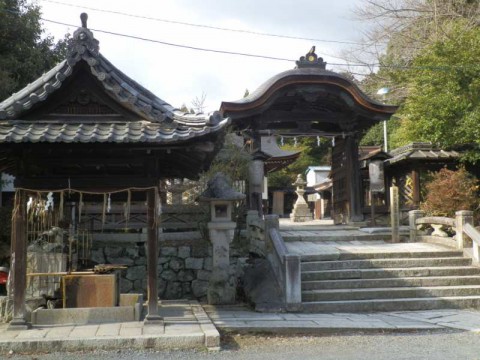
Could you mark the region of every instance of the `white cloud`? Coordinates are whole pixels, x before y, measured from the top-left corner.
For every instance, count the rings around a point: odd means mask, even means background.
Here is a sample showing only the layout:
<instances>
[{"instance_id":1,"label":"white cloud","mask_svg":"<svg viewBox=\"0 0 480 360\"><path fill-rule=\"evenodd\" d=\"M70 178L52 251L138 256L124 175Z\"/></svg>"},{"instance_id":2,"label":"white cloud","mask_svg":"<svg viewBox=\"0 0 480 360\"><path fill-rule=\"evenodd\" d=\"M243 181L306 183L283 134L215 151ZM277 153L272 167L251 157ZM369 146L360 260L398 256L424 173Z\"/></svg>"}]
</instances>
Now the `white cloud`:
<instances>
[{"instance_id":1,"label":"white cloud","mask_svg":"<svg viewBox=\"0 0 480 360\"><path fill-rule=\"evenodd\" d=\"M341 48L339 44L289 39L215 30L129 17L86 9L92 7L157 18L260 32L265 32L320 39L358 41L360 34L360 24L349 20L351 8L362 0L313 1L309 0L244 0L240 1L218 0L165 0L161 1L89 0L58 0L66 3L83 6L84 8L66 6L43 0L38 3L42 8L43 18L76 25L69 27L44 22L47 32L61 39L66 32L73 32L80 23L79 14L84 11L89 14L88 26L93 29L100 29L183 45L293 59L297 59L308 51L312 45L317 45L317 54L332 63L340 61L328 55L336 55ZM93 31L100 44L101 52L116 66L164 100L179 108L184 103L191 107L191 100L205 92L207 96L206 103L208 111L218 109L222 100L229 101L241 98L247 88L252 92L262 83L275 74L294 67L294 62L278 61L197 51L115 36Z\"/></svg>"}]
</instances>

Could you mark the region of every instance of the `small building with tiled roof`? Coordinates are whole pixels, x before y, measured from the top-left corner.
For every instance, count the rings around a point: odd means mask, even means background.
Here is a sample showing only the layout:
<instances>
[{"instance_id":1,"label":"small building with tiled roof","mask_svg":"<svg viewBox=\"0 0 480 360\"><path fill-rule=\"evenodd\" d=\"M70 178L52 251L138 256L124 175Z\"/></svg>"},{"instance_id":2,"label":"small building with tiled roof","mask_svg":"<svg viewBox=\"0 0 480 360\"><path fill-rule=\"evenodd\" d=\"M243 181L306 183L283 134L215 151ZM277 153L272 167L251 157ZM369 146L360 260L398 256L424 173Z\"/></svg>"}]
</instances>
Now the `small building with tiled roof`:
<instances>
[{"instance_id":1,"label":"small building with tiled roof","mask_svg":"<svg viewBox=\"0 0 480 360\"><path fill-rule=\"evenodd\" d=\"M217 112L208 115L184 113L156 96L115 67L99 52L99 43L87 26L87 14L81 14L82 26L76 30L69 42L66 59L18 92L0 103L0 170L15 176L16 193L14 206L12 246L12 278L14 298L12 328L23 328L28 325L25 298L26 279L27 199L43 193L48 195L66 224L66 229L75 229L80 216L63 216L63 206L76 207L79 215L83 203L82 196L100 196L104 209L110 206L110 194L125 192L125 198L130 199L131 192L140 193L139 197L147 203L147 262L148 314L145 321L161 321L158 315L157 256L157 214L160 178L196 178L201 171L206 170L221 146L228 121Z\"/></svg>"}]
</instances>

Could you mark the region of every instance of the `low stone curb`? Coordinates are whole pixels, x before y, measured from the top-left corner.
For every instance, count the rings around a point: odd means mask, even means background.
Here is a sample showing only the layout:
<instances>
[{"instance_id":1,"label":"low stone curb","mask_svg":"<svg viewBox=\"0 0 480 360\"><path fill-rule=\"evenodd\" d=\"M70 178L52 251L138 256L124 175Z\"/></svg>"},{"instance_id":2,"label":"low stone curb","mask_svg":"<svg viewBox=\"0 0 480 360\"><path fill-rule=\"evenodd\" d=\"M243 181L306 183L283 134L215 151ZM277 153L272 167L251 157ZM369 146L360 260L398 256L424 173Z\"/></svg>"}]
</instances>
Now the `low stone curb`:
<instances>
[{"instance_id":1,"label":"low stone curb","mask_svg":"<svg viewBox=\"0 0 480 360\"><path fill-rule=\"evenodd\" d=\"M198 348L203 345L204 339L204 335L187 334L182 336L152 336L154 335L131 337L94 338L74 339L41 339L0 341L0 353L6 354L11 351L14 353L46 353L67 351L65 352L117 349L179 349L189 349Z\"/></svg>"},{"instance_id":2,"label":"low stone curb","mask_svg":"<svg viewBox=\"0 0 480 360\"><path fill-rule=\"evenodd\" d=\"M217 329L202 307L197 301L193 300L190 303L191 308L196 319L205 335L205 345L207 349L212 351L216 351L220 349L220 335Z\"/></svg>"}]
</instances>

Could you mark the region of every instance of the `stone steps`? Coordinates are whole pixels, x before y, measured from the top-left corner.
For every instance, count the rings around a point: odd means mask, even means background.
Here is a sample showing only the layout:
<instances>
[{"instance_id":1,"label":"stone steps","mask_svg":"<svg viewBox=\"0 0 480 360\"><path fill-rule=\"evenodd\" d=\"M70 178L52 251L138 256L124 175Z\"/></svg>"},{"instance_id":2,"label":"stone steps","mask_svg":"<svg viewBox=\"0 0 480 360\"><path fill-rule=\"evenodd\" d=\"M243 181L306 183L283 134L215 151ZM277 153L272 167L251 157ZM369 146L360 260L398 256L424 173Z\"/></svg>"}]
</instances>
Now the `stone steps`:
<instances>
[{"instance_id":1,"label":"stone steps","mask_svg":"<svg viewBox=\"0 0 480 360\"><path fill-rule=\"evenodd\" d=\"M301 311L306 312L361 312L400 311L430 310L435 309L458 308L480 308L480 296L454 296L450 297L411 298L387 299L379 299L338 301L302 302Z\"/></svg>"},{"instance_id":2,"label":"stone steps","mask_svg":"<svg viewBox=\"0 0 480 360\"><path fill-rule=\"evenodd\" d=\"M480 308L480 267L472 266L471 259L463 257L463 252L436 248L434 252L416 248L420 251L406 251L405 247L396 252L394 247L385 246L385 252L382 246L374 251L339 251L335 253L302 256L301 270L302 288L302 303L299 309L305 312L361 312L384 311L420 310L450 308Z\"/></svg>"},{"instance_id":3,"label":"stone steps","mask_svg":"<svg viewBox=\"0 0 480 360\"><path fill-rule=\"evenodd\" d=\"M302 272L302 281L323 280L346 279L365 279L388 278L418 277L437 276L455 276L480 275L480 268L469 266L464 266L460 267L454 266L447 266L443 267L427 267L405 268L367 269L348 269L336 270L318 271Z\"/></svg>"},{"instance_id":4,"label":"stone steps","mask_svg":"<svg viewBox=\"0 0 480 360\"><path fill-rule=\"evenodd\" d=\"M302 255L302 262L330 261L339 260L357 260L380 259L393 259L416 258L450 257L462 257L463 253L461 251L446 250L442 251L437 251L433 252L429 251L399 251L377 252L343 252L306 255Z\"/></svg>"},{"instance_id":5,"label":"stone steps","mask_svg":"<svg viewBox=\"0 0 480 360\"><path fill-rule=\"evenodd\" d=\"M338 289L376 288L392 287L411 287L416 286L421 287L444 286L473 285L480 285L480 275L468 275L466 276L442 276L436 277L432 276L428 277L416 277L394 278L362 279L323 280L317 281L302 281L302 290Z\"/></svg>"},{"instance_id":6,"label":"stone steps","mask_svg":"<svg viewBox=\"0 0 480 360\"><path fill-rule=\"evenodd\" d=\"M408 287L386 288L351 289L317 290L306 291L302 292L302 300L306 302L319 301L334 301L357 300L380 299L413 298L438 297L463 296L480 296L480 285L463 285L459 286L445 286L423 287Z\"/></svg>"},{"instance_id":7,"label":"stone steps","mask_svg":"<svg viewBox=\"0 0 480 360\"><path fill-rule=\"evenodd\" d=\"M466 266L471 265L472 261L470 259L462 257L438 257L434 258L414 258L400 259L396 258L390 259L371 259L355 260L333 261L302 262L302 271L316 271L331 270L354 269L383 268L403 268L424 267L447 266Z\"/></svg>"}]
</instances>

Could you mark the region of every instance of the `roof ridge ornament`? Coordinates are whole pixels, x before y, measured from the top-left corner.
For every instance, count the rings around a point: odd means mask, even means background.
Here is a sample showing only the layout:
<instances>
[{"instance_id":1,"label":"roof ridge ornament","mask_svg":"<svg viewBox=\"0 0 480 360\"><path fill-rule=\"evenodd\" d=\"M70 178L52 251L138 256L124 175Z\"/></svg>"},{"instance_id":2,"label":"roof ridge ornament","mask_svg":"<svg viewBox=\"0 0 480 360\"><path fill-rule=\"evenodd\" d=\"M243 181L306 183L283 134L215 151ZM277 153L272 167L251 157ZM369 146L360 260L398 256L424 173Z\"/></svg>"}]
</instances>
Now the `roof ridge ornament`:
<instances>
[{"instance_id":1,"label":"roof ridge ornament","mask_svg":"<svg viewBox=\"0 0 480 360\"><path fill-rule=\"evenodd\" d=\"M89 57L88 55L95 57L99 55L99 41L95 39L93 34L87 27L88 14L83 12L80 16L81 22L81 26L74 33L68 44L67 48L68 54L68 60L74 63L78 61L82 58Z\"/></svg>"},{"instance_id":2,"label":"roof ridge ornament","mask_svg":"<svg viewBox=\"0 0 480 360\"><path fill-rule=\"evenodd\" d=\"M301 56L299 60L297 61L296 62L296 68L309 68L307 67L315 68L326 69L326 62L324 62L322 57L318 57L316 53L315 52L315 46L313 46L310 50L305 56Z\"/></svg>"}]
</instances>

